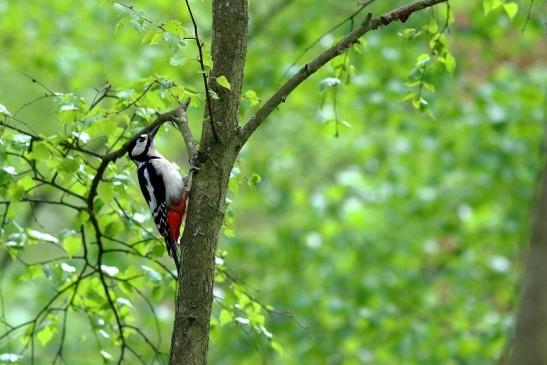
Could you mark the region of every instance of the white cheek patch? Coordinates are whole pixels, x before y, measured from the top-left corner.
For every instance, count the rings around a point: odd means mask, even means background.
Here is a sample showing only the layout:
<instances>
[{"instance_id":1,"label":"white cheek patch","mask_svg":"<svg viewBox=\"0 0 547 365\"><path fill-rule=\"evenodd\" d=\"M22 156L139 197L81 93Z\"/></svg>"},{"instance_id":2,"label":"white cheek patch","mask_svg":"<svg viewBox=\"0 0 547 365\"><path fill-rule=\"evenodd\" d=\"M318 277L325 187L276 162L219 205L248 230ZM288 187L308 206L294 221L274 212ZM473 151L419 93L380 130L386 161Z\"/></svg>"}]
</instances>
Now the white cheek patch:
<instances>
[{"instance_id":1,"label":"white cheek patch","mask_svg":"<svg viewBox=\"0 0 547 365\"><path fill-rule=\"evenodd\" d=\"M145 150L146 146L146 141L144 142L137 142L137 143L133 149L132 151L132 155L134 156L138 156L142 154Z\"/></svg>"}]
</instances>

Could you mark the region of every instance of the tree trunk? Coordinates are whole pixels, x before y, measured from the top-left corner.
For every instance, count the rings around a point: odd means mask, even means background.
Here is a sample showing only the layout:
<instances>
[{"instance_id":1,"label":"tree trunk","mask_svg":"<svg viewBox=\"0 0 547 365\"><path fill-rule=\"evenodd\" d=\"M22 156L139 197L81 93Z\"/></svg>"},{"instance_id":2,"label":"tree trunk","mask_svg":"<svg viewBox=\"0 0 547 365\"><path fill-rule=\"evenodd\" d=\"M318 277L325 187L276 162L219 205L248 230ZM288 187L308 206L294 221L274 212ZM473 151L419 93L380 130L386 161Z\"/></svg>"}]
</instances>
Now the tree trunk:
<instances>
[{"instance_id":1,"label":"tree trunk","mask_svg":"<svg viewBox=\"0 0 547 365\"><path fill-rule=\"evenodd\" d=\"M246 52L248 15L246 0L213 0L213 33L212 46L213 68L209 83L210 88L216 92L220 99L212 101L212 116L206 110L199 150L200 170L194 176L187 218L181 242L182 246L182 261L171 346L170 365L203 365L207 363L210 318L213 299L215 256L219 232L223 223L225 204L225 197L230 173L241 147L238 123L238 111ZM224 88L215 83L214 78L225 75L231 85L231 89Z\"/></svg>"},{"instance_id":2,"label":"tree trunk","mask_svg":"<svg viewBox=\"0 0 547 365\"><path fill-rule=\"evenodd\" d=\"M410 14L446 1L442 0L421 0L395 9L376 18L369 13L359 26L335 44L306 64L264 103L241 129L238 125L238 114L247 44L248 9L246 0L213 0L213 30L212 49L213 67L208 85L220 98L212 101L210 113L207 104L200 143L199 157L200 171L195 174L182 242L183 248L179 290L177 294L175 321L171 344L170 365L205 365L207 361L210 316L212 307L215 255L219 232L223 222L225 203L225 196L232 167L242 146L272 111L301 83L329 61L342 53L366 33L401 19L406 19ZM223 88L214 81L224 75L230 83L231 88ZM367 6L371 1L362 5Z\"/></svg>"},{"instance_id":3,"label":"tree trunk","mask_svg":"<svg viewBox=\"0 0 547 365\"><path fill-rule=\"evenodd\" d=\"M517 318L517 323L513 350L509 364L514 365L542 365L547 364L547 247L547 163L542 176L539 195L535 212L529 251L526 266L526 271L523 285L522 298Z\"/></svg>"}]
</instances>

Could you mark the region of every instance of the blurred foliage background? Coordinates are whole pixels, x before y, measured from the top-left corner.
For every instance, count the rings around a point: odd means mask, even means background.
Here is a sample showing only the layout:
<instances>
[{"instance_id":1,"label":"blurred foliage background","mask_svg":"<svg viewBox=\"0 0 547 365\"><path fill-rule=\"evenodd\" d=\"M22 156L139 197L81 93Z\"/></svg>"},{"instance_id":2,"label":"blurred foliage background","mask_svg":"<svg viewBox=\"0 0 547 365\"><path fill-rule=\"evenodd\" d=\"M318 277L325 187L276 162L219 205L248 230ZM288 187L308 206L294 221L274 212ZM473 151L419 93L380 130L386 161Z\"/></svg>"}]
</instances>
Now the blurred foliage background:
<instances>
[{"instance_id":1,"label":"blurred foliage background","mask_svg":"<svg viewBox=\"0 0 547 365\"><path fill-rule=\"evenodd\" d=\"M431 39L446 22L446 5L412 15L405 24L397 23L366 35L358 45L310 78L286 100L244 148L230 181L230 205L219 247L218 262L225 271L219 272L209 357L212 364L492 364L507 350L514 324L513 317L518 299L522 259L528 236L529 214L540 166L547 79L545 33L538 4L527 21L528 1L507 2L450 0L453 15L443 36L456 64L449 66L430 50ZM0 102L13 117L17 109L45 93L32 77L63 97L45 97L18 111L17 118L45 137L73 128L60 111L69 96L88 104L107 81L120 93L131 89L136 96L149 76L174 81L193 97L189 118L197 136L203 109L202 84L193 41L182 47L147 32L147 23L128 9L108 1L27 0L17 1L0 0ZM268 1L250 3L250 36L240 120L244 121L293 71L351 29L349 21L328 35L323 33L359 9L356 1ZM60 278L50 274L62 265L80 266L69 258L33 269L24 263L63 256L81 220L69 209L16 203L9 208L1 238L1 332L33 318L72 271L63 266ZM159 329L145 300L130 289L119 288L119 298L128 300L126 319L154 339L163 353L168 351L173 319L174 280L150 263L151 275L134 281L155 308ZM89 316L76 308L70 312L64 347L66 364L90 364L113 361L118 344L107 313ZM156 234L138 189L133 165L124 157L110 174L126 176L121 189L100 192L108 205L113 196L150 231L135 231L135 222L116 215L105 219L120 240L134 240ZM163 0L133 2L143 17L158 24L178 20L190 29L190 19L181 1ZM6 153L18 134L2 128L2 201L19 182L23 168ZM36 345L36 364L51 364L61 340L61 321L50 319ZM25 345L24 329L0 340L0 362L28 363L28 352L16 356ZM160 152L186 169L182 140L174 128L166 128L158 141ZM105 264L124 274L143 272L141 259L121 254L109 256ZM122 114L104 121L88 134L100 144L111 142ZM191 1L203 38L210 44L210 2ZM174 105L173 101L150 96L138 106L163 112ZM376 15L399 5L402 1L381 1L369 8ZM10 234L25 233L25 245L9 246ZM142 346L144 362L163 362ZM130 124L135 131L148 120L145 115ZM36 232L51 234L58 241L46 243ZM156 258L170 267L169 258L160 250ZM302 59L300 53L324 34ZM128 341L143 341L133 332Z\"/></svg>"}]
</instances>

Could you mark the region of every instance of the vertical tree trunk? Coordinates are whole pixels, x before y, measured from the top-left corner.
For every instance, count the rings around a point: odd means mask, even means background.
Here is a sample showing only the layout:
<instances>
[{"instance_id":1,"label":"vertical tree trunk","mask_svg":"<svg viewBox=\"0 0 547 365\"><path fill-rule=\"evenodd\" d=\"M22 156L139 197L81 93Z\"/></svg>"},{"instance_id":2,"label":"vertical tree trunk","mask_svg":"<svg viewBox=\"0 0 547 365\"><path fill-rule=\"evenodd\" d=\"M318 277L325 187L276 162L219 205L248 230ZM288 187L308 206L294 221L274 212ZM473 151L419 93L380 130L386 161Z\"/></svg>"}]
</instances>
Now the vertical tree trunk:
<instances>
[{"instance_id":1,"label":"vertical tree trunk","mask_svg":"<svg viewBox=\"0 0 547 365\"><path fill-rule=\"evenodd\" d=\"M246 0L213 0L213 26L212 55L214 64L209 84L220 98L212 103L212 121L209 122L209 113L205 111L205 121L200 143L200 170L194 177L185 229L181 242L183 249L179 291L177 297L175 320L171 344L170 365L203 365L207 363L210 318L213 299L213 291L215 256L219 232L223 222L226 192L230 173L240 149L240 143L238 121L238 111L246 52L248 13ZM215 77L225 76L231 84L231 89L222 88L214 82ZM214 138L211 122L219 139Z\"/></svg>"},{"instance_id":2,"label":"vertical tree trunk","mask_svg":"<svg viewBox=\"0 0 547 365\"><path fill-rule=\"evenodd\" d=\"M535 212L530 244L526 266L526 271L523 286L521 303L518 313L516 330L514 342L514 347L509 364L514 365L542 365L547 364L547 163L541 180L540 191Z\"/></svg>"}]
</instances>

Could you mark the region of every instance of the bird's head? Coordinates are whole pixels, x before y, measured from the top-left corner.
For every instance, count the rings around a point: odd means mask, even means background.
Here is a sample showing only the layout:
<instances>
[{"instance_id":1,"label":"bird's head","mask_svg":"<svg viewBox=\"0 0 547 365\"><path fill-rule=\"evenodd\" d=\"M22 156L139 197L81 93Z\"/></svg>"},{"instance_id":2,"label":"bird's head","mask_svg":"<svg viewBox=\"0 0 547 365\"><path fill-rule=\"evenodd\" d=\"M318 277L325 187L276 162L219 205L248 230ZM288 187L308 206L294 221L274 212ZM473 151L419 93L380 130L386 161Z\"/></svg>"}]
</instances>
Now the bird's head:
<instances>
[{"instance_id":1,"label":"bird's head","mask_svg":"<svg viewBox=\"0 0 547 365\"><path fill-rule=\"evenodd\" d=\"M140 162L145 161L151 157L157 154L156 150L153 143L154 138L160 127L159 124L147 134L142 134L136 138L131 142L129 146L128 153L130 159L136 162Z\"/></svg>"}]
</instances>

